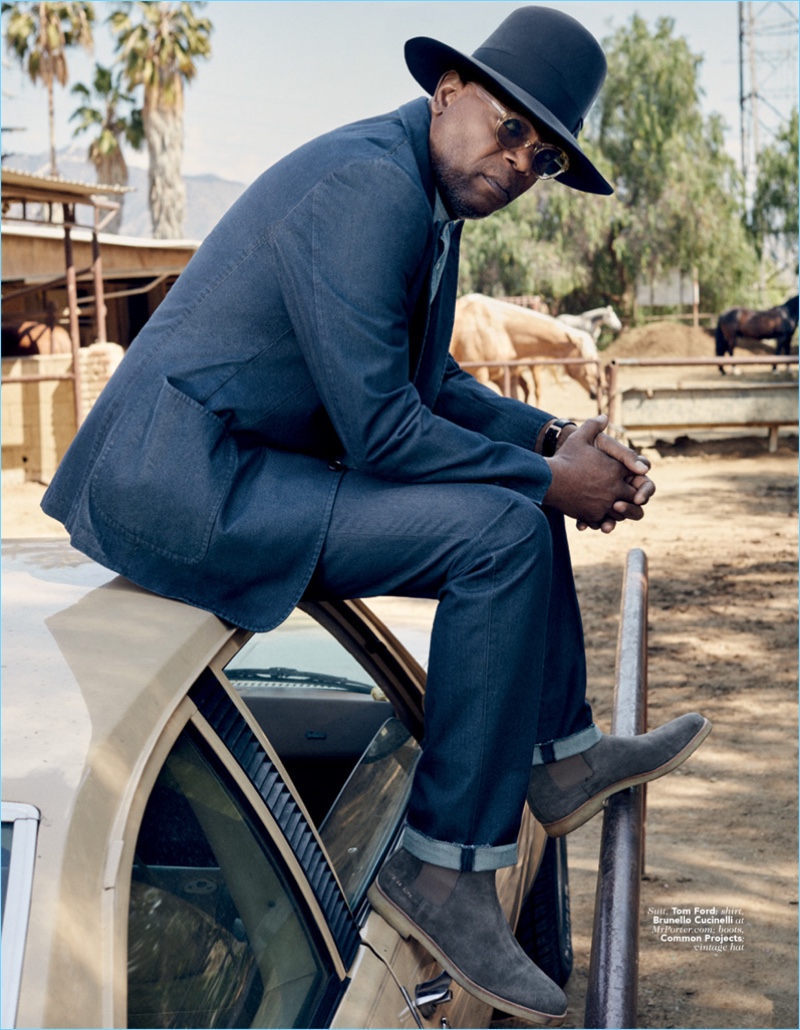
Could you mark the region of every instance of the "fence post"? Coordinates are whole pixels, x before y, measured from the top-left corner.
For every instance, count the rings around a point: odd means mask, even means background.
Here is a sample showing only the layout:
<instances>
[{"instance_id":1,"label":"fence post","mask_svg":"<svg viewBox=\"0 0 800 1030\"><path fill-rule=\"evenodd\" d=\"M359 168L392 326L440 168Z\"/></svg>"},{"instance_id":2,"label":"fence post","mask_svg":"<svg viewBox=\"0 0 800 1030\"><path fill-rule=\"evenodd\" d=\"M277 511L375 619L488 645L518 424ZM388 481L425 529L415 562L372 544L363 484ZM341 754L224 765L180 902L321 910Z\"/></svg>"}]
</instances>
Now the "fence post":
<instances>
[{"instance_id":1,"label":"fence post","mask_svg":"<svg viewBox=\"0 0 800 1030\"><path fill-rule=\"evenodd\" d=\"M643 869L645 789L644 785L614 794L607 803L604 814L596 897L594 923L584 1023L585 1028L632 1028L637 1026L640 881ZM617 653L616 679L611 733L620 737L646 732L647 678L647 558L641 549L632 549L628 555L623 585Z\"/></svg>"}]
</instances>

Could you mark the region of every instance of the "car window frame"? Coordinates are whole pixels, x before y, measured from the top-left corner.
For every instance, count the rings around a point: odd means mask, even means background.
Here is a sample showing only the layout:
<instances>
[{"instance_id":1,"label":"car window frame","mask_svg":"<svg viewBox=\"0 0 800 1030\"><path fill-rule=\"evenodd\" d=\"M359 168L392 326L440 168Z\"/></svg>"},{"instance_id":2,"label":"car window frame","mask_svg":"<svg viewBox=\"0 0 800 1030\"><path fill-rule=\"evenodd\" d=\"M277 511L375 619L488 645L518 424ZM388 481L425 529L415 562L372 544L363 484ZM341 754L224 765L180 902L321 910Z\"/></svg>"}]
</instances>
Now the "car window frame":
<instances>
[{"instance_id":1,"label":"car window frame","mask_svg":"<svg viewBox=\"0 0 800 1030\"><path fill-rule=\"evenodd\" d=\"M358 928L316 825L309 815L280 760L266 737L233 687L208 668L198 677L188 694L198 709L194 725L206 724L208 733L222 744L220 757L264 822L270 829L270 835L281 847L281 853L303 888L306 899L336 959L337 972L343 980L360 941ZM232 723L234 709L257 743L288 793L296 810L286 822L286 806L276 805L281 810L277 817L272 805L264 798L264 787L256 784L244 763L250 761L251 748L241 742L240 732ZM306 846L303 856L299 856L292 842L302 827L314 839ZM314 869L321 886L317 889L308 871ZM203 698L205 693L210 693L210 701Z\"/></svg>"},{"instance_id":2,"label":"car window frame","mask_svg":"<svg viewBox=\"0 0 800 1030\"><path fill-rule=\"evenodd\" d=\"M241 832L247 835L256 850L250 855L263 853L264 866L271 866L280 890L306 937L316 973L311 994L304 994L304 1006L311 1002L309 1018L313 1022L304 1025L317 1025L316 1018L319 1012L327 1013L335 1007L343 989L343 980L335 968L335 958L321 931L320 920L310 907L301 874L289 867L278 836L270 832L259 811L243 788L246 783L236 776L237 764L225 761L229 753L220 749L220 739L200 715L193 715L185 725L161 767L159 777L178 747L185 762L187 757L186 746L196 759L189 759L196 774L207 777L205 795L217 798L224 809L234 816ZM246 926L252 926L252 920L260 920L265 913L257 907L250 907L249 915L240 907L243 900L241 879L238 900L232 884L236 881L235 859L225 843L219 836L219 825L213 832L195 812L195 818L199 818L199 831L216 853L219 864L219 874L232 893L231 898ZM250 952L257 964L262 964L258 950ZM149 880L140 876L138 882L147 884ZM177 791L182 792L185 786L182 781ZM217 851L218 844L223 847L223 854ZM207 814L214 810L213 802Z\"/></svg>"},{"instance_id":3,"label":"car window frame","mask_svg":"<svg viewBox=\"0 0 800 1030\"><path fill-rule=\"evenodd\" d=\"M29 922L38 832L41 814L32 804L4 801L0 806L3 823L12 823L12 839L6 895L2 920L3 926L1 952L2 976L0 1025L11 1028L15 1027L25 949Z\"/></svg>"},{"instance_id":4,"label":"car window frame","mask_svg":"<svg viewBox=\"0 0 800 1030\"><path fill-rule=\"evenodd\" d=\"M121 835L122 845L119 850L114 888L114 957L113 1026L127 1026L127 1004L128 918L134 853L147 802L166 759L182 732L191 724L195 728L242 794L295 884L330 960L334 973L324 1001L326 1010L334 1011L347 985L347 972L354 955L343 955L331 930L328 917L292 845L250 776L213 722L207 718L198 688L201 681L227 710L222 717L230 730L232 718L247 729L279 774L314 838L317 849L317 863L328 875L327 893L340 892L339 923L346 920L356 948L360 942L359 928L346 903L342 889L317 830L304 808L289 778L264 734L234 690L215 669L221 658L217 655L196 679L163 727L132 790L132 798Z\"/></svg>"}]
</instances>

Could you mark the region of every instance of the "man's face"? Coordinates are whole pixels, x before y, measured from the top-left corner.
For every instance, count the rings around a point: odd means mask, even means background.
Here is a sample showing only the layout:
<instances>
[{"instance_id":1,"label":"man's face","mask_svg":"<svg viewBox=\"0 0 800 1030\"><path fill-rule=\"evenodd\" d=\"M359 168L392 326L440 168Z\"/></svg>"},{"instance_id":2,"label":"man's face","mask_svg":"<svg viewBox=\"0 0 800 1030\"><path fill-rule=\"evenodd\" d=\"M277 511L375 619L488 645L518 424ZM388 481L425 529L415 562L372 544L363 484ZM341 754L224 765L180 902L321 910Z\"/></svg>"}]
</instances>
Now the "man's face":
<instances>
[{"instance_id":1,"label":"man's face","mask_svg":"<svg viewBox=\"0 0 800 1030\"><path fill-rule=\"evenodd\" d=\"M455 72L448 72L441 80L431 100L430 146L434 171L439 191L451 216L459 218L482 218L506 206L532 186L537 180L531 169L532 154L529 148L511 150L502 148L495 135L498 114Z\"/></svg>"}]
</instances>

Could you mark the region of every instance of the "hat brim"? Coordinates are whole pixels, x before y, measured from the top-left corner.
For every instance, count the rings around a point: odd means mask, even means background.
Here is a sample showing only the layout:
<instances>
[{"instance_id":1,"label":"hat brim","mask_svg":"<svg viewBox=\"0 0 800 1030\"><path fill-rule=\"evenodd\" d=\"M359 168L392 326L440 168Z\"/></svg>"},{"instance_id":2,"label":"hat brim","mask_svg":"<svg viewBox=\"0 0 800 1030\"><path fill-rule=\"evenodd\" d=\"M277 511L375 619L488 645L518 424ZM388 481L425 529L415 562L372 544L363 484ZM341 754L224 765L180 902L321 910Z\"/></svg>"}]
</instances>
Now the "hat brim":
<instances>
[{"instance_id":1,"label":"hat brim","mask_svg":"<svg viewBox=\"0 0 800 1030\"><path fill-rule=\"evenodd\" d=\"M580 191L597 194L610 195L615 191L583 152L570 130L546 107L530 94L505 77L481 62L429 37L414 37L405 43L405 59L410 72L427 93L433 94L442 75L453 69L464 78L480 82L514 110L529 115L534 123L542 124L557 139L569 157L570 167L556 181Z\"/></svg>"}]
</instances>

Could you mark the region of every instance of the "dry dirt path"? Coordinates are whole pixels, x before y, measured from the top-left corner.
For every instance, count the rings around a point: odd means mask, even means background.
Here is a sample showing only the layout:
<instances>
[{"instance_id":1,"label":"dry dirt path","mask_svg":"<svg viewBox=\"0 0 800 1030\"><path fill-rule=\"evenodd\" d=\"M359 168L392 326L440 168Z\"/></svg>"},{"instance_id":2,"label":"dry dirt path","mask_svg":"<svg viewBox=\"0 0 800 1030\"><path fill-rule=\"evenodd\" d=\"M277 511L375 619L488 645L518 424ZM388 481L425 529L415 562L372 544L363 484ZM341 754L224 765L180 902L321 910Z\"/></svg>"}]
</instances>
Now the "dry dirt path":
<instances>
[{"instance_id":1,"label":"dry dirt path","mask_svg":"<svg viewBox=\"0 0 800 1030\"><path fill-rule=\"evenodd\" d=\"M641 945L639 979L640 1027L797 1028L797 454L788 446L769 456L761 439L746 446L731 443L714 454L695 444L652 459L658 491L642 524L621 526L609 537L574 533L572 548L587 637L592 702L601 725L608 726L622 569L629 546L641 546L649 558L649 726L655 726L685 711L700 710L715 724L710 738L680 771L648 787L647 877L642 886ZM575 925L576 971L570 985L572 1027L581 1027L601 822L600 818L573 834L569 841ZM696 951L693 943L662 941L656 912L695 908L740 909L742 950Z\"/></svg>"},{"instance_id":2,"label":"dry dirt path","mask_svg":"<svg viewBox=\"0 0 800 1030\"><path fill-rule=\"evenodd\" d=\"M585 621L592 701L599 724L608 729L622 572L629 548L644 548L649 562L649 720L652 727L688 710L701 710L714 724L713 734L682 770L649 786L648 801L647 874L642 890L639 1027L707 1028L797 1028L797 439L769 456L764 440L668 448L664 454L651 453L658 490L642 523L624 525L609 536L572 532L573 557ZM569 837L575 968L569 987L570 1008L566 1027L582 1027L601 822L599 817ZM692 943L662 941L654 928L653 910L696 907L740 909L742 951L695 951ZM3 489L3 536L63 535L63 530L37 510L42 488L29 484ZM417 652L423 651L432 608L427 603L379 601L375 605Z\"/></svg>"}]
</instances>

